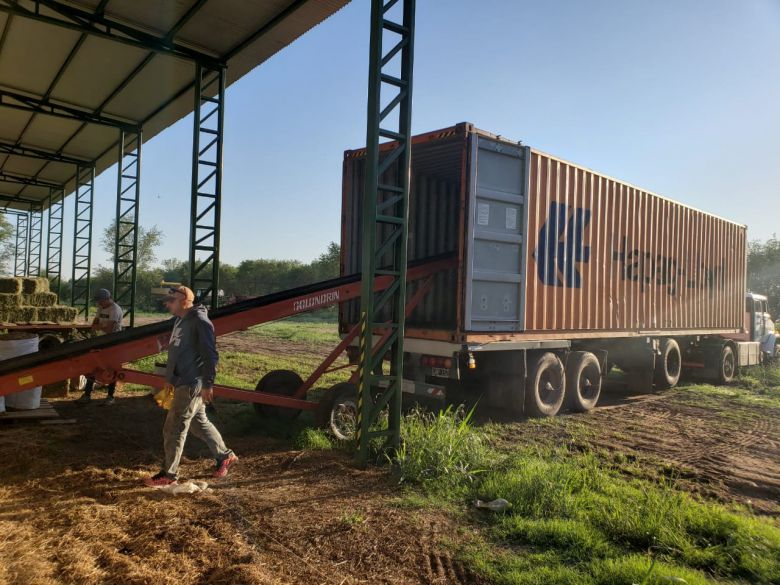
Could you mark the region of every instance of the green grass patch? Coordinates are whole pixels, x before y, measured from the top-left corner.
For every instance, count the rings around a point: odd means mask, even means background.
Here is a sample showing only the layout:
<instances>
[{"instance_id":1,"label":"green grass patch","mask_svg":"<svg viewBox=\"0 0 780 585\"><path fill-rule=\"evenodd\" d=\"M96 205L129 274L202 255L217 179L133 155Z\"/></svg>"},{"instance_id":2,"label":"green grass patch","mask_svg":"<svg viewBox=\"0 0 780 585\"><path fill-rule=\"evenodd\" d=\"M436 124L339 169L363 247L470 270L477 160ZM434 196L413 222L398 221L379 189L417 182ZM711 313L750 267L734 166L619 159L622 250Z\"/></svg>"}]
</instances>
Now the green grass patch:
<instances>
[{"instance_id":1,"label":"green grass patch","mask_svg":"<svg viewBox=\"0 0 780 585\"><path fill-rule=\"evenodd\" d=\"M327 433L320 429L308 427L301 430L295 437L293 441L294 447L301 450L329 450L334 447Z\"/></svg>"},{"instance_id":2,"label":"green grass patch","mask_svg":"<svg viewBox=\"0 0 780 585\"><path fill-rule=\"evenodd\" d=\"M454 409L449 407L438 413L430 413L418 408L414 410L404 418L401 433L401 446L396 455L395 462L399 481L421 485L429 489L455 491L471 483L493 463L492 451L488 446L485 435L470 425L472 411L466 413L463 408Z\"/></svg>"},{"instance_id":3,"label":"green grass patch","mask_svg":"<svg viewBox=\"0 0 780 585\"><path fill-rule=\"evenodd\" d=\"M337 322L325 320L312 320L306 321L287 319L265 324L249 329L250 334L265 338L303 343L320 344L331 344L335 346L340 341Z\"/></svg>"},{"instance_id":4,"label":"green grass patch","mask_svg":"<svg viewBox=\"0 0 780 585\"><path fill-rule=\"evenodd\" d=\"M429 507L437 496L445 509L454 502L505 498L512 505L506 512L461 511L461 519L482 525L482 542L461 551L462 561L491 582L505 584L544 583L700 583L721 582L780 583L780 529L769 520L696 499L674 487L670 480L630 477L598 453L540 446L500 452L489 445L486 434L472 426L465 412L449 409L438 414L415 411L405 419L397 468L403 482L421 487L415 500L411 495L401 499L411 507Z\"/></svg>"}]
</instances>

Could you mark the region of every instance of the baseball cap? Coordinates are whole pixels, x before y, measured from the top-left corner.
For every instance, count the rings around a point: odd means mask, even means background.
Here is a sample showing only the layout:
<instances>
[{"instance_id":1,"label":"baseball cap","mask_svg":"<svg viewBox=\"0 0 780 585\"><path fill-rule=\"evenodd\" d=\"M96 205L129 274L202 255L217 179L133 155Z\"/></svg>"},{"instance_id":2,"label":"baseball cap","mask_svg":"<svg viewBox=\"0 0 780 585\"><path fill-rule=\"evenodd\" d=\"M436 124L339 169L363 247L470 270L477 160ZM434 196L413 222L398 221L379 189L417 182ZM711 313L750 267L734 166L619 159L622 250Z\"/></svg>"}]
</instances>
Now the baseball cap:
<instances>
[{"instance_id":1,"label":"baseball cap","mask_svg":"<svg viewBox=\"0 0 780 585\"><path fill-rule=\"evenodd\" d=\"M189 288L185 286L179 286L177 287L171 287L168 294L163 298L164 303L165 302L178 298L187 301L193 302L195 297L193 291Z\"/></svg>"},{"instance_id":2,"label":"baseball cap","mask_svg":"<svg viewBox=\"0 0 780 585\"><path fill-rule=\"evenodd\" d=\"M93 300L98 301L104 300L108 300L112 298L111 292L104 288L96 290L93 296Z\"/></svg>"}]
</instances>

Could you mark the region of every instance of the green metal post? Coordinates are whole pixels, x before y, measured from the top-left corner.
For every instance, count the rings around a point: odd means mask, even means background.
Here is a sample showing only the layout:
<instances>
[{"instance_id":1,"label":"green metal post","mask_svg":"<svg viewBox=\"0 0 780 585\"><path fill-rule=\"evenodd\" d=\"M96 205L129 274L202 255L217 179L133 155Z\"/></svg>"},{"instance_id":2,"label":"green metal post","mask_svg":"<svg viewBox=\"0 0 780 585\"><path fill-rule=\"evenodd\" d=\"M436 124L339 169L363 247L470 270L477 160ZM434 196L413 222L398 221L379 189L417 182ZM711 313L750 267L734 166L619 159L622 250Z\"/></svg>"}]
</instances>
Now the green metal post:
<instances>
[{"instance_id":1,"label":"green metal post","mask_svg":"<svg viewBox=\"0 0 780 585\"><path fill-rule=\"evenodd\" d=\"M52 291L60 295L61 291L61 270L62 248L62 237L64 214L64 190L54 188L50 190L48 212L48 234L46 260L46 276L50 279Z\"/></svg>"},{"instance_id":2,"label":"green metal post","mask_svg":"<svg viewBox=\"0 0 780 585\"><path fill-rule=\"evenodd\" d=\"M219 295L220 226L221 220L221 200L226 72L225 68L209 68L197 63L195 89L191 199L190 236L190 286L200 301L210 296L210 308L217 308Z\"/></svg>"},{"instance_id":3,"label":"green metal post","mask_svg":"<svg viewBox=\"0 0 780 585\"><path fill-rule=\"evenodd\" d=\"M363 198L362 282L358 404L358 420L356 437L358 462L363 465L367 460L372 438L385 438L384 449L394 449L399 445L403 373L403 341L405 326L406 275L411 138L411 112L415 0L372 0L367 119L367 140L365 180ZM379 294L373 292L373 280L380 275L392 278L390 286ZM390 330L390 336L378 347L373 346L374 333L382 334ZM401 19L390 17L391 9L398 3L403 5ZM380 143L382 139L393 141L393 145L380 155ZM383 37L387 32L392 46L386 53L383 49ZM390 357L389 375L383 372L383 360L388 353ZM382 422L382 412L387 407L389 412L386 427ZM382 98L383 88L390 92L384 106ZM396 115L396 129L387 128Z\"/></svg>"},{"instance_id":4,"label":"green metal post","mask_svg":"<svg viewBox=\"0 0 780 585\"><path fill-rule=\"evenodd\" d=\"M86 322L89 317L89 313L91 274L92 225L93 215L94 167L90 166L77 167L74 219L74 242L73 253L71 305L78 308L79 314L83 314Z\"/></svg>"},{"instance_id":5,"label":"green metal post","mask_svg":"<svg viewBox=\"0 0 780 585\"><path fill-rule=\"evenodd\" d=\"M141 131L134 132L119 130L118 174L116 210L116 224L114 262L114 280L113 285L115 302L121 307L130 327L134 327L134 317L136 301L138 232L140 197L141 151L142 138Z\"/></svg>"}]
</instances>

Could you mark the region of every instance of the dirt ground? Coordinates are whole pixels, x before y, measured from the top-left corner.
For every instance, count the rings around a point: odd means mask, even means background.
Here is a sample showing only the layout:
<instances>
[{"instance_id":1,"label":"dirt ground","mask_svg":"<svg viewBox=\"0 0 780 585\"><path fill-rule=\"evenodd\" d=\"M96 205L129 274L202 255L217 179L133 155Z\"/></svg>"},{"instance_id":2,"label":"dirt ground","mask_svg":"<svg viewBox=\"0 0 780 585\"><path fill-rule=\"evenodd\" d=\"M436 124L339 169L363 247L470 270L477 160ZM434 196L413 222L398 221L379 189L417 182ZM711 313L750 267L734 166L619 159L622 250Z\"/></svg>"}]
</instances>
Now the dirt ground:
<instances>
[{"instance_id":1,"label":"dirt ground","mask_svg":"<svg viewBox=\"0 0 780 585\"><path fill-rule=\"evenodd\" d=\"M80 408L64 398L52 401L64 420L75 419L76 423L58 425L0 424L0 583L106 583L323 584L394 583L403 584L480 583L448 553L448 543L468 540L472 527L457 525L444 514L403 507L385 468L358 469L342 451L295 451L286 440L272 438L256 428L250 407L222 406L215 422L241 460L226 479L212 481L207 449L195 439L189 439L182 468L183 478L208 480L212 492L187 496L167 496L141 486L141 479L157 470L162 452L161 430L165 414L147 397L120 391L115 406L104 408L95 403ZM690 490L729 502L750 503L758 513L779 515L780 488L780 410L720 400L714 405L693 392L682 390L644 396L630 396L618 386L608 389L604 405L589 415L565 415L547 425L523 421L505 425L505 440L517 443L540 441L586 444L656 465ZM271 343L239 334L221 339L220 348L241 351L281 351L278 340ZM283 352L312 351L312 346L287 342Z\"/></svg>"},{"instance_id":2,"label":"dirt ground","mask_svg":"<svg viewBox=\"0 0 780 585\"><path fill-rule=\"evenodd\" d=\"M780 517L780 409L752 404L722 395L713 400L705 394L682 388L656 394L632 395L619 383L611 382L605 389L600 406L587 415L561 415L547 427L552 434L542 438L539 426L521 422L508 425L507 441L554 443L564 441L603 449L607 452L624 454L629 461L640 460L690 491L726 502L745 504L758 513Z\"/></svg>"}]
</instances>

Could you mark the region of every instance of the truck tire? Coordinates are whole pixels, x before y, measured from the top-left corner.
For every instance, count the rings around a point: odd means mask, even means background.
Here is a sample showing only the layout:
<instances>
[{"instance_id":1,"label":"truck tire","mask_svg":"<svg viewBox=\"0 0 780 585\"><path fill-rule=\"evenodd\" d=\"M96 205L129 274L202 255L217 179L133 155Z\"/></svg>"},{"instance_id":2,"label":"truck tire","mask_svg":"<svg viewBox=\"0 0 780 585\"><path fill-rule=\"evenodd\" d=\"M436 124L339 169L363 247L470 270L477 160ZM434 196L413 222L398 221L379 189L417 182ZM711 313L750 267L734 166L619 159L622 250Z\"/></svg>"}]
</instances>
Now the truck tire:
<instances>
[{"instance_id":1,"label":"truck tire","mask_svg":"<svg viewBox=\"0 0 780 585\"><path fill-rule=\"evenodd\" d=\"M722 347L718 361L717 377L716 379L718 384L725 385L731 383L736 375L737 371L737 358L732 346L727 344Z\"/></svg>"},{"instance_id":2,"label":"truck tire","mask_svg":"<svg viewBox=\"0 0 780 585\"><path fill-rule=\"evenodd\" d=\"M343 382L333 386L326 391L318 404L318 408L315 414L317 425L328 431L339 440L346 441L353 440L357 426L357 409L358 399L356 386L348 382Z\"/></svg>"},{"instance_id":3,"label":"truck tire","mask_svg":"<svg viewBox=\"0 0 780 585\"><path fill-rule=\"evenodd\" d=\"M274 370L265 375L258 383L255 389L257 391L285 396L292 396L303 383L301 377L295 372L288 370ZM256 412L262 416L281 419L289 421L294 419L300 414L301 410L257 403L253 403Z\"/></svg>"},{"instance_id":4,"label":"truck tire","mask_svg":"<svg viewBox=\"0 0 780 585\"><path fill-rule=\"evenodd\" d=\"M657 389L668 389L676 386L680 378L682 367L682 361L680 349L678 343L672 338L665 338L660 340L659 345L659 354L656 359L654 371L654 381Z\"/></svg>"},{"instance_id":5,"label":"truck tire","mask_svg":"<svg viewBox=\"0 0 780 585\"><path fill-rule=\"evenodd\" d=\"M587 412L593 409L596 405L600 396L602 381L601 367L597 358L593 353L578 351L569 353L565 370L566 390L566 399L569 408L576 412Z\"/></svg>"},{"instance_id":6,"label":"truck tire","mask_svg":"<svg viewBox=\"0 0 780 585\"><path fill-rule=\"evenodd\" d=\"M525 394L525 410L528 415L538 417L551 417L556 415L564 402L566 384L563 364L556 354L548 352L539 355L532 361L527 380L527 390Z\"/></svg>"}]
</instances>

